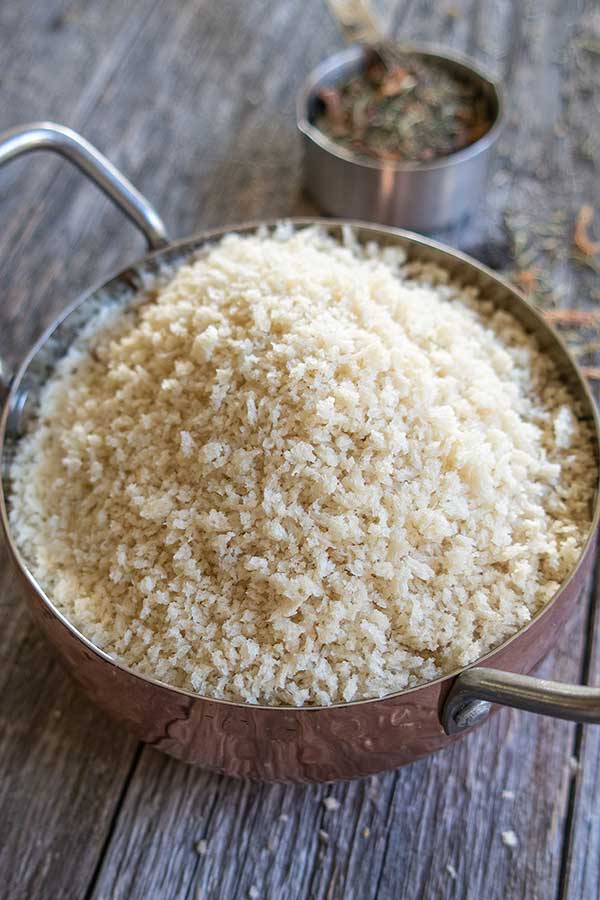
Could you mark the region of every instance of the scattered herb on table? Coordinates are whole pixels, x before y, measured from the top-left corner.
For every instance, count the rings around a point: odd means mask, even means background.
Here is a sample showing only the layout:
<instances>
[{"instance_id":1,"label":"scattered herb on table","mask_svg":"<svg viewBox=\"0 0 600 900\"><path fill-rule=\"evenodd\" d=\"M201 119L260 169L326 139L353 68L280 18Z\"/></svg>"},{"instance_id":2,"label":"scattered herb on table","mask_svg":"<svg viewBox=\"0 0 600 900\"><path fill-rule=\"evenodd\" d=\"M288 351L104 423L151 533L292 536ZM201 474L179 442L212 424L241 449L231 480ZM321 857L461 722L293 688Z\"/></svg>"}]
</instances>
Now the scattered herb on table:
<instances>
[{"instance_id":1,"label":"scattered herb on table","mask_svg":"<svg viewBox=\"0 0 600 900\"><path fill-rule=\"evenodd\" d=\"M600 242L592 240L589 235L588 230L594 216L594 211L592 206L586 204L581 207L576 220L573 238L574 246L585 256L594 257L600 250Z\"/></svg>"},{"instance_id":2,"label":"scattered herb on table","mask_svg":"<svg viewBox=\"0 0 600 900\"><path fill-rule=\"evenodd\" d=\"M553 282L557 267L564 268L574 261L600 272L600 243L590 234L594 213L594 208L586 204L581 207L573 220L562 210L556 211L549 219L532 223L523 219L521 215L506 211L503 224L512 244L511 251L516 264L514 268L505 269L504 273L521 291L526 299L541 312L545 319L559 330L578 363L582 373L589 381L600 382L600 306L585 308L559 305L564 302L563 288ZM600 302L600 290L591 290L588 296L593 301Z\"/></svg>"},{"instance_id":3,"label":"scattered herb on table","mask_svg":"<svg viewBox=\"0 0 600 900\"><path fill-rule=\"evenodd\" d=\"M519 272L515 279L518 285L523 291L527 295L536 291L539 283L539 275L537 269L524 269Z\"/></svg>"},{"instance_id":4,"label":"scattered herb on table","mask_svg":"<svg viewBox=\"0 0 600 900\"><path fill-rule=\"evenodd\" d=\"M378 55L374 53L362 72L339 86L322 88L318 95L323 108L314 123L325 134L337 143L360 155L405 162L425 162L449 155L473 143L489 130L491 123L488 101L475 82L460 79L440 61L413 53L397 54L397 62L392 66L386 66Z\"/></svg>"}]
</instances>

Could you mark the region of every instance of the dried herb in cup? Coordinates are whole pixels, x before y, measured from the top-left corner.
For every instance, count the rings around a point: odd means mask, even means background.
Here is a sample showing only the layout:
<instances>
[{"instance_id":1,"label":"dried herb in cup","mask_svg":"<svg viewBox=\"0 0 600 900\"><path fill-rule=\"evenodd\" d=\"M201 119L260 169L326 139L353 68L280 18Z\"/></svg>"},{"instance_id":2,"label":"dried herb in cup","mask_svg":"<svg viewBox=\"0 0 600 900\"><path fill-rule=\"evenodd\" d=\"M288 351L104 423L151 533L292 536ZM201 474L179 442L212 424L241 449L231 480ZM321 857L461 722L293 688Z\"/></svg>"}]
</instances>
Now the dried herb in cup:
<instances>
[{"instance_id":1,"label":"dried herb in cup","mask_svg":"<svg viewBox=\"0 0 600 900\"><path fill-rule=\"evenodd\" d=\"M397 54L393 65L386 65L376 53L372 53L363 71L339 86L322 88L318 95L323 105L315 120L316 126L331 139L359 155L404 162L425 162L449 155L471 144L490 129L491 121L487 100L475 82L461 79L440 61L423 55L408 52Z\"/></svg>"}]
</instances>

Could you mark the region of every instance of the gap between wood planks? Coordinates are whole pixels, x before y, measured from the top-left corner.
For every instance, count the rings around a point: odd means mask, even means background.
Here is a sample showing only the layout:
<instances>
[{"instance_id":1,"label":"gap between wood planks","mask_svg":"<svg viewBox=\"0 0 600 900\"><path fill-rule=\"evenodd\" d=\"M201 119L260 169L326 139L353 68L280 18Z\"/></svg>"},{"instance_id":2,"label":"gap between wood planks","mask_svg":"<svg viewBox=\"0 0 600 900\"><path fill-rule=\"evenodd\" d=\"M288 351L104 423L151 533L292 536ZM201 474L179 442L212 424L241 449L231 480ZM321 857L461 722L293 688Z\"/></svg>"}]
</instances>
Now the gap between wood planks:
<instances>
[{"instance_id":1,"label":"gap between wood planks","mask_svg":"<svg viewBox=\"0 0 600 900\"><path fill-rule=\"evenodd\" d=\"M84 896L84 900L90 900L93 894L100 875L105 857L112 840L119 817L122 808L131 782L140 761L145 745L140 741L135 749L130 767L122 784L117 801L114 808L105 837L102 843L101 849Z\"/></svg>"},{"instance_id":2,"label":"gap between wood planks","mask_svg":"<svg viewBox=\"0 0 600 900\"><path fill-rule=\"evenodd\" d=\"M578 782L582 774L580 766L584 724L577 723L573 743L573 759L578 763L570 777L569 792L563 839L563 843L557 890L557 900L569 900L570 880L569 864L571 859L576 807L576 795ZM600 553L597 552L588 605L585 621L585 647L581 663L580 684L589 684L594 658L597 627L600 623Z\"/></svg>"}]
</instances>

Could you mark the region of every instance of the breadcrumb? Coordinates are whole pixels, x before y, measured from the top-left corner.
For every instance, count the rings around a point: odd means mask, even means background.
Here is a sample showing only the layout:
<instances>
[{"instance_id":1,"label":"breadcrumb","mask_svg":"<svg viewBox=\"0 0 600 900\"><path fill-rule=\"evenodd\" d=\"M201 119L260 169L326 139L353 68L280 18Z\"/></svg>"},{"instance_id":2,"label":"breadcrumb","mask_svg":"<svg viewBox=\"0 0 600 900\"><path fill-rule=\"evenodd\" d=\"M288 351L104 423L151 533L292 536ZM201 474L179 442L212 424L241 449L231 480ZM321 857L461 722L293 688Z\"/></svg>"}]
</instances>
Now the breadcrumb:
<instances>
[{"instance_id":1,"label":"breadcrumb","mask_svg":"<svg viewBox=\"0 0 600 900\"><path fill-rule=\"evenodd\" d=\"M274 705L326 704L380 696L412 686L473 661L521 628L551 598L578 558L588 530L596 469L589 429L550 361L512 317L440 271L415 275L398 248L358 244L348 229L341 243L318 229L280 229L248 236L231 235L206 249L157 286L156 297L113 321L89 328L61 362L42 393L39 419L20 443L12 469L11 527L33 573L61 611L95 644L136 671L207 696Z\"/></svg>"}]
</instances>

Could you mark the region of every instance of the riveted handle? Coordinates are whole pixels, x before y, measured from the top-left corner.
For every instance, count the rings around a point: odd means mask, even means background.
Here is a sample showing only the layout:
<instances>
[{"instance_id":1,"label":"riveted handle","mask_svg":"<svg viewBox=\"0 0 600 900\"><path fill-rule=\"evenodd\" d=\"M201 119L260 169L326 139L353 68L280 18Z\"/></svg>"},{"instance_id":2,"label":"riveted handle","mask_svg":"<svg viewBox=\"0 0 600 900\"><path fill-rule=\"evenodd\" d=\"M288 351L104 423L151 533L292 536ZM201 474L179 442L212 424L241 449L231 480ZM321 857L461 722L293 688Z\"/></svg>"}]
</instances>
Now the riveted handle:
<instances>
[{"instance_id":1,"label":"riveted handle","mask_svg":"<svg viewBox=\"0 0 600 900\"><path fill-rule=\"evenodd\" d=\"M143 233L150 249L159 249L168 243L166 228L162 220L154 208L117 168L86 140L71 129L50 122L39 122L15 128L0 135L0 165L24 154L39 150L49 150L59 154L74 164L106 194ZM8 390L9 378L6 365L0 360L0 398Z\"/></svg>"},{"instance_id":2,"label":"riveted handle","mask_svg":"<svg viewBox=\"0 0 600 900\"><path fill-rule=\"evenodd\" d=\"M600 688L560 683L523 675L482 667L475 667L466 670L457 677L446 699L442 716L442 723L447 734L456 734L482 721L488 715L492 702L531 712L583 723L600 723Z\"/></svg>"}]
</instances>

